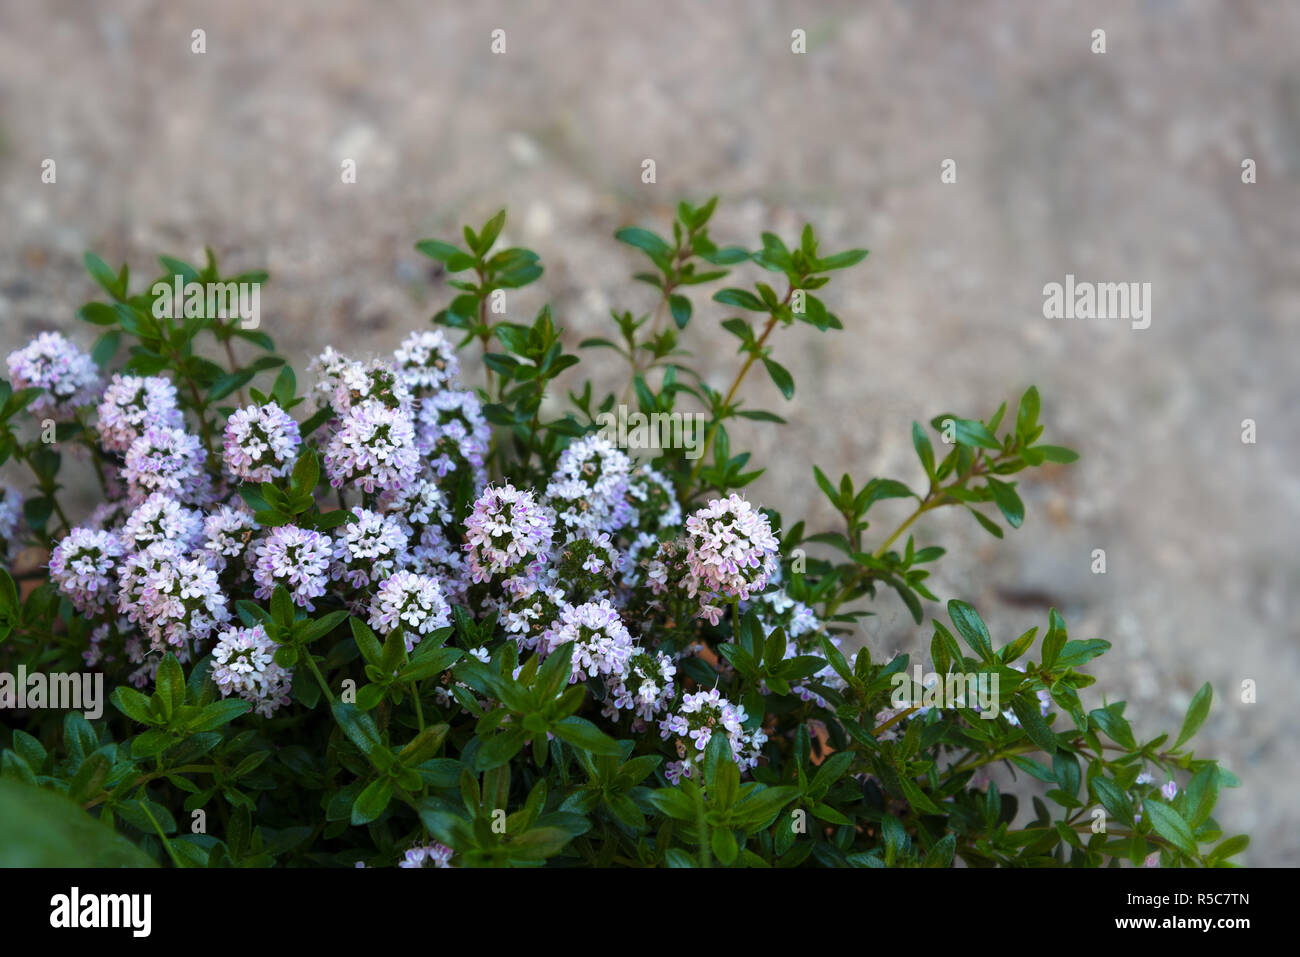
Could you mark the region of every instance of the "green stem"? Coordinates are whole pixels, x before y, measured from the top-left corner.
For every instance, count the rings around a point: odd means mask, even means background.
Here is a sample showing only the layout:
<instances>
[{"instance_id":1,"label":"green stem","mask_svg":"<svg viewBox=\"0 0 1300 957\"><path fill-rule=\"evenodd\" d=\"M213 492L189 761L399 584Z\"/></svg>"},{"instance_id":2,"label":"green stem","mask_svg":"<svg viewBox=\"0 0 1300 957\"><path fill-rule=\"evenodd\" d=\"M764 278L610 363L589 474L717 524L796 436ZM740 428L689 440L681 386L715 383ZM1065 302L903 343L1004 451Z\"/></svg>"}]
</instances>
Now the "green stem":
<instances>
[{"instance_id":1,"label":"green stem","mask_svg":"<svg viewBox=\"0 0 1300 957\"><path fill-rule=\"evenodd\" d=\"M310 670L315 677L325 697L332 707L335 702L334 698L310 651L304 650L302 655Z\"/></svg>"},{"instance_id":2,"label":"green stem","mask_svg":"<svg viewBox=\"0 0 1300 957\"><path fill-rule=\"evenodd\" d=\"M689 476L688 486L693 486L706 461L718 429L728 409L747 373L761 353L762 348L777 323L777 317L774 312L769 318L761 334L732 383L706 435L704 444L699 457ZM794 290L793 285L785 298L787 303Z\"/></svg>"}]
</instances>

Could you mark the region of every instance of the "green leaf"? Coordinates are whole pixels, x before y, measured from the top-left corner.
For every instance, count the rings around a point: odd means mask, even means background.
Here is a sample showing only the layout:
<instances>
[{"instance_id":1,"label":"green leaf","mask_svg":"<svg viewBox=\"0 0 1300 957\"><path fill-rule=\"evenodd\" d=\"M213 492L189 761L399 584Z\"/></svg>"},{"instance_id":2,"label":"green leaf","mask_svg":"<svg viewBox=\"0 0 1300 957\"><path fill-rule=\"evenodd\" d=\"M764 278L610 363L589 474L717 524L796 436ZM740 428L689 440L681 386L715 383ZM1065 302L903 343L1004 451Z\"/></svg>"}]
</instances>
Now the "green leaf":
<instances>
[{"instance_id":1,"label":"green leaf","mask_svg":"<svg viewBox=\"0 0 1300 957\"><path fill-rule=\"evenodd\" d=\"M838 253L818 261L816 265L815 271L822 272L851 267L862 261L870 252L865 249L854 249Z\"/></svg>"},{"instance_id":2,"label":"green leaf","mask_svg":"<svg viewBox=\"0 0 1300 957\"><path fill-rule=\"evenodd\" d=\"M1040 409L1040 400L1038 390L1032 385L1022 396L1018 405L1016 425L1016 434L1023 439L1036 427Z\"/></svg>"},{"instance_id":3,"label":"green leaf","mask_svg":"<svg viewBox=\"0 0 1300 957\"><path fill-rule=\"evenodd\" d=\"M173 652L168 652L159 665L156 677L156 691L162 704L164 715L169 718L185 703L186 689L183 671Z\"/></svg>"},{"instance_id":4,"label":"green leaf","mask_svg":"<svg viewBox=\"0 0 1300 957\"><path fill-rule=\"evenodd\" d=\"M912 436L914 447L923 466L928 476L933 477L935 473L935 461L932 443L920 424L914 421L912 425Z\"/></svg>"},{"instance_id":5,"label":"green leaf","mask_svg":"<svg viewBox=\"0 0 1300 957\"><path fill-rule=\"evenodd\" d=\"M992 492L995 504L1013 528L1019 528L1023 521L1025 512L1023 504L1012 484L1003 482L990 476L986 480L989 487Z\"/></svg>"},{"instance_id":6,"label":"green leaf","mask_svg":"<svg viewBox=\"0 0 1300 957\"><path fill-rule=\"evenodd\" d=\"M336 700L331 707L336 720L349 738L363 753L369 755L377 748L382 746L380 734L374 720L367 714L359 710L355 706Z\"/></svg>"},{"instance_id":7,"label":"green leaf","mask_svg":"<svg viewBox=\"0 0 1300 957\"><path fill-rule=\"evenodd\" d=\"M788 370L773 360L764 357L762 361L772 379L787 400L792 398L795 390L794 381Z\"/></svg>"},{"instance_id":8,"label":"green leaf","mask_svg":"<svg viewBox=\"0 0 1300 957\"><path fill-rule=\"evenodd\" d=\"M1197 844L1189 826L1175 810L1167 805L1149 799L1143 803L1144 817L1150 821L1153 830L1184 852L1193 856L1197 854Z\"/></svg>"},{"instance_id":9,"label":"green leaf","mask_svg":"<svg viewBox=\"0 0 1300 957\"><path fill-rule=\"evenodd\" d=\"M720 862L729 866L734 863L739 854L739 847L732 831L724 828L714 828L711 834L711 844L713 852Z\"/></svg>"},{"instance_id":10,"label":"green leaf","mask_svg":"<svg viewBox=\"0 0 1300 957\"><path fill-rule=\"evenodd\" d=\"M1208 858L1212 861L1221 861L1246 849L1250 843L1250 838L1245 835L1238 835L1226 839L1212 850Z\"/></svg>"},{"instance_id":11,"label":"green leaf","mask_svg":"<svg viewBox=\"0 0 1300 957\"><path fill-rule=\"evenodd\" d=\"M1175 750L1192 738L1203 724L1209 714L1213 694L1211 685L1207 682L1196 692L1190 703L1179 735L1174 745Z\"/></svg>"},{"instance_id":12,"label":"green leaf","mask_svg":"<svg viewBox=\"0 0 1300 957\"><path fill-rule=\"evenodd\" d=\"M121 287L117 274L107 266L102 259L92 252L87 251L84 255L84 263L91 276L111 295L115 298L120 298L124 291Z\"/></svg>"},{"instance_id":13,"label":"green leaf","mask_svg":"<svg viewBox=\"0 0 1300 957\"><path fill-rule=\"evenodd\" d=\"M736 288L728 288L714 294L713 300L719 303L758 312L768 312L768 307L757 296L745 290Z\"/></svg>"},{"instance_id":14,"label":"green leaf","mask_svg":"<svg viewBox=\"0 0 1300 957\"><path fill-rule=\"evenodd\" d=\"M672 254L672 247L663 239L656 234L640 227L625 227L615 232L615 238L622 242L640 249L655 258L666 258Z\"/></svg>"},{"instance_id":15,"label":"green leaf","mask_svg":"<svg viewBox=\"0 0 1300 957\"><path fill-rule=\"evenodd\" d=\"M568 716L551 727L551 731L558 737L578 747L598 755L621 757L621 750L617 741L607 736L589 721L577 716Z\"/></svg>"},{"instance_id":16,"label":"green leaf","mask_svg":"<svg viewBox=\"0 0 1300 957\"><path fill-rule=\"evenodd\" d=\"M951 867L954 859L956 846L955 834L949 833L933 845L927 853L922 863L925 868L946 868Z\"/></svg>"},{"instance_id":17,"label":"green leaf","mask_svg":"<svg viewBox=\"0 0 1300 957\"><path fill-rule=\"evenodd\" d=\"M157 865L150 857L105 823L92 817L66 796L18 781L7 775L0 779L0 868L94 868L153 867Z\"/></svg>"},{"instance_id":18,"label":"green leaf","mask_svg":"<svg viewBox=\"0 0 1300 957\"><path fill-rule=\"evenodd\" d=\"M970 647L986 662L992 662L994 658L990 636L985 624L972 606L965 602L954 599L948 602L949 615L955 626Z\"/></svg>"},{"instance_id":19,"label":"green leaf","mask_svg":"<svg viewBox=\"0 0 1300 957\"><path fill-rule=\"evenodd\" d=\"M684 329L690 320L692 313L692 303L684 296L675 294L669 296L669 305L672 318L678 329Z\"/></svg>"},{"instance_id":20,"label":"green leaf","mask_svg":"<svg viewBox=\"0 0 1300 957\"><path fill-rule=\"evenodd\" d=\"M1055 754L1057 749L1057 740L1041 714L1036 699L1031 703L1017 696L1011 703L1013 712L1019 720L1021 726L1036 745L1048 754Z\"/></svg>"},{"instance_id":21,"label":"green leaf","mask_svg":"<svg viewBox=\"0 0 1300 957\"><path fill-rule=\"evenodd\" d=\"M200 712L198 716L189 723L188 730L195 732L212 731L249 712L252 706L248 701L238 698L229 698L206 705ZM118 691L130 689L119 688Z\"/></svg>"},{"instance_id":22,"label":"green leaf","mask_svg":"<svg viewBox=\"0 0 1300 957\"><path fill-rule=\"evenodd\" d=\"M444 263L450 258L461 254L460 248L452 244L436 240L423 240L415 243L415 248L423 254Z\"/></svg>"},{"instance_id":23,"label":"green leaf","mask_svg":"<svg viewBox=\"0 0 1300 957\"><path fill-rule=\"evenodd\" d=\"M1136 742L1130 726L1125 718L1111 707L1107 709L1095 709L1088 713L1093 723L1109 737L1124 748L1132 749L1136 748Z\"/></svg>"},{"instance_id":24,"label":"green leaf","mask_svg":"<svg viewBox=\"0 0 1300 957\"><path fill-rule=\"evenodd\" d=\"M357 798L352 807L351 822L353 826L364 825L374 820L386 809L391 800L393 792L393 782L389 777L383 777L373 782L365 788Z\"/></svg>"},{"instance_id":25,"label":"green leaf","mask_svg":"<svg viewBox=\"0 0 1300 957\"><path fill-rule=\"evenodd\" d=\"M1073 450L1055 445L1036 445L1034 450L1043 456L1046 461L1062 464L1069 464L1078 460L1079 454Z\"/></svg>"},{"instance_id":26,"label":"green leaf","mask_svg":"<svg viewBox=\"0 0 1300 957\"><path fill-rule=\"evenodd\" d=\"M1124 791L1110 779L1099 776L1094 778L1089 782L1098 799L1107 812L1117 821L1123 825L1128 826L1134 822L1135 814L1131 803Z\"/></svg>"}]
</instances>

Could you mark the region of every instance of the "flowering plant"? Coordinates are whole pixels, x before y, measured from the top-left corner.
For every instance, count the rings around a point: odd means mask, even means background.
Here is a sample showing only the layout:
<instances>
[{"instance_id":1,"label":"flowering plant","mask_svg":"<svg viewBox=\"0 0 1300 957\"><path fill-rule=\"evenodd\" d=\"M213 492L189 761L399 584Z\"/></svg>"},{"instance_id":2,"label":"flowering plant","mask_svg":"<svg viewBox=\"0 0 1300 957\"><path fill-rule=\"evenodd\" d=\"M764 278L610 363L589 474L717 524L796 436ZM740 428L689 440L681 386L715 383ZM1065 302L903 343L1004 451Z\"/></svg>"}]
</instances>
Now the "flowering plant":
<instances>
[{"instance_id":1,"label":"flowering plant","mask_svg":"<svg viewBox=\"0 0 1300 957\"><path fill-rule=\"evenodd\" d=\"M972 606L954 599L928 629L932 675L912 677L910 653L882 662L853 646L853 623L876 601L902 601L919 628L925 619L929 569L945 552L907 534L917 516L957 505L998 538L1026 517L1014 475L1076 454L1044 441L1036 389L983 420L944 413L911 430L923 483L812 473L843 525L815 533L744 497L760 470L730 442L733 421L783 422L740 399L745 376L761 366L788 401L796 384L773 354L777 331L802 324L827 333L842 327L821 294L834 271L860 263L864 249L824 255L810 226L793 247L767 232L757 250L715 244L708 233L714 200L679 206L669 239L636 227L616 234L647 257L657 304L648 315L614 312L615 336L583 340L579 351L625 364L634 421L678 426L646 459L607 424L631 421L613 393L598 401L588 380L557 408L555 382L579 361L546 308L528 325L499 318L498 302L543 273L536 253L497 246L504 211L457 244L429 239L416 247L451 275L452 301L386 358L318 355L306 390L266 333L226 315L177 315L89 253L86 264L109 298L79 311L100 333L89 354L55 331L10 354L0 393L0 461L31 472L32 486L0 496L0 663L6 676L106 675L113 710L56 717L23 685L26 710L1 740L0 853L48 863L3 805L22 786L57 792L93 825L73 864L130 858L193 866L347 865L856 866L1222 864L1247 841L1222 837L1211 811L1232 774L1184 747L1210 712L1209 685L1196 694L1179 736L1139 737L1118 701L1087 709L1085 666L1108 642L1069 639L1061 616L998 645ZM711 297L739 344L740 368L726 390L708 385L681 347L697 304L686 293L747 263L782 282L723 287ZM211 254L202 268L164 256L160 287L265 281L263 273L222 279ZM88 514L71 515L61 498L64 459L93 468L100 498ZM910 499L913 510L892 533L876 536L874 506L887 499ZM462 348L482 349L483 383L462 381ZM1013 776L1021 794L1003 793L992 771Z\"/></svg>"}]
</instances>

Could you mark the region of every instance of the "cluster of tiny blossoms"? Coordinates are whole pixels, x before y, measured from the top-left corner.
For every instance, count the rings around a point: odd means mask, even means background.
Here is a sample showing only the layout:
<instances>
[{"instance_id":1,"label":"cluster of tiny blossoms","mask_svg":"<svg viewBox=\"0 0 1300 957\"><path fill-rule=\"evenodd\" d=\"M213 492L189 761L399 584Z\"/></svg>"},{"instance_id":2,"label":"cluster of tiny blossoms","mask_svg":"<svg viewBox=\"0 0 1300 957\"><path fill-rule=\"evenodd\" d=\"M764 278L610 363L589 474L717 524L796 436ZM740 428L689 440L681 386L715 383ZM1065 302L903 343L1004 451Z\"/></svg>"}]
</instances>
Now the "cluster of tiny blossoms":
<instances>
[{"instance_id":1,"label":"cluster of tiny blossoms","mask_svg":"<svg viewBox=\"0 0 1300 957\"><path fill-rule=\"evenodd\" d=\"M278 708L288 704L293 675L274 661L275 646L260 625L250 628L232 628L222 632L212 652L213 661L212 678L224 697L234 693L250 702L257 713L270 717Z\"/></svg>"},{"instance_id":2,"label":"cluster of tiny blossoms","mask_svg":"<svg viewBox=\"0 0 1300 957\"><path fill-rule=\"evenodd\" d=\"M713 501L688 517L686 523L688 548L686 561L690 570L688 585L691 596L701 595L701 613L716 625L722 613L721 603L749 598L751 592L759 592L765 587L776 567L778 544L767 517L734 492L725 499Z\"/></svg>"},{"instance_id":3,"label":"cluster of tiny blossoms","mask_svg":"<svg viewBox=\"0 0 1300 957\"><path fill-rule=\"evenodd\" d=\"M57 419L70 418L79 408L92 404L98 399L101 382L97 368L90 356L58 332L42 332L25 347L10 354L7 359L9 379L15 391L31 388L43 390L29 403L28 412L38 419L48 416Z\"/></svg>"},{"instance_id":4,"label":"cluster of tiny blossoms","mask_svg":"<svg viewBox=\"0 0 1300 957\"><path fill-rule=\"evenodd\" d=\"M229 472L239 480L258 483L270 481L288 474L297 456L301 441L298 423L276 404L272 402L262 405L238 409L229 417L224 436L224 463Z\"/></svg>"},{"instance_id":5,"label":"cluster of tiny blossoms","mask_svg":"<svg viewBox=\"0 0 1300 957\"><path fill-rule=\"evenodd\" d=\"M673 482L596 434L569 441L539 489L486 481L490 431L476 393L458 387L456 352L436 330L408 336L389 359L358 360L328 349L315 360L319 429L307 437L284 406L268 401L235 410L216 432L192 433L172 383L162 376L118 375L99 393L70 343L46 338L9 362L69 409L98 402L98 436L109 482L122 484L81 526L65 530L50 558L51 579L77 610L95 623L86 662L132 667L136 685L151 679L165 650L187 662L211 654L213 680L222 694L243 697L264 717L290 706L291 674L274 662L275 645L240 601L268 602L279 587L307 614L347 608L383 636L400 629L410 653L426 635L451 625L454 604L478 621L495 614L500 632L523 652L545 658L571 645L570 683L597 682L603 718L640 734L655 727L679 757L666 770L671 782L693 774L713 732L724 733L742 770L755 767L766 738L750 714L715 688L697 687L681 660L707 646L699 639L734 602L759 610L765 632L785 628L789 656L814 653L821 626L808 608L778 589L778 544L767 517L738 494L711 501L685 517ZM239 492L285 480L309 443L334 491L316 490L323 509L337 497L348 517L336 523L262 525ZM838 687L830 668L791 686L803 698L823 704L821 689ZM404 866L446 863L445 848L413 847ZM0 519L21 506L21 498L5 492ZM492 661L491 643L472 650L478 660ZM439 706L458 708L456 696L443 692ZM211 456L210 436L225 440ZM0 539L17 537L5 524Z\"/></svg>"},{"instance_id":6,"label":"cluster of tiny blossoms","mask_svg":"<svg viewBox=\"0 0 1300 957\"><path fill-rule=\"evenodd\" d=\"M744 726L749 718L743 705L735 705L723 697L717 688L684 695L676 709L660 722L661 738L676 738L679 761L670 763L665 771L669 779L675 781L682 776L693 777L714 732L718 730L727 736L729 746L739 768L743 771L755 766L767 737L761 727L748 732Z\"/></svg>"}]
</instances>

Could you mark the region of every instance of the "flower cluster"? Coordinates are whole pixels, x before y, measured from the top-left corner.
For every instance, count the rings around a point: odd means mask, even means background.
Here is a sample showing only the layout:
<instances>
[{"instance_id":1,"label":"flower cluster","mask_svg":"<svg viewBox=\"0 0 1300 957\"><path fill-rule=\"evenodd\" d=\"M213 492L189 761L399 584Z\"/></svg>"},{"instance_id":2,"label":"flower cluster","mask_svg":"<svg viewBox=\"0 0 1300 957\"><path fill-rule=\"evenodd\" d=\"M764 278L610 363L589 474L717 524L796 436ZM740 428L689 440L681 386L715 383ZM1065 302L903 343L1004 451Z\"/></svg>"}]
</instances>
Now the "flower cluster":
<instances>
[{"instance_id":1,"label":"flower cluster","mask_svg":"<svg viewBox=\"0 0 1300 957\"><path fill-rule=\"evenodd\" d=\"M459 365L454 346L440 330L413 332L405 338L393 354L398 372L411 394L422 397L440 391L459 375Z\"/></svg>"},{"instance_id":2,"label":"flower cluster","mask_svg":"<svg viewBox=\"0 0 1300 957\"><path fill-rule=\"evenodd\" d=\"M419 467L419 452L415 440L414 427L409 413L400 408L394 408L372 398L349 408L330 440L324 456L325 467L333 486L356 485L368 493L383 492L397 493L416 479Z\"/></svg>"},{"instance_id":3,"label":"flower cluster","mask_svg":"<svg viewBox=\"0 0 1300 957\"><path fill-rule=\"evenodd\" d=\"M125 558L119 568L119 611L133 622L150 641L154 651L170 650L187 653L197 644L206 641L217 627L231 619L226 593L219 587L216 571L196 558L188 557L175 542L157 541Z\"/></svg>"},{"instance_id":4,"label":"flower cluster","mask_svg":"<svg viewBox=\"0 0 1300 957\"><path fill-rule=\"evenodd\" d=\"M554 529L554 514L551 508L538 504L532 492L508 484L485 489L475 502L472 512L465 522L467 559L474 582L486 582L497 576L518 576L537 569L548 560Z\"/></svg>"},{"instance_id":5,"label":"flower cluster","mask_svg":"<svg viewBox=\"0 0 1300 957\"><path fill-rule=\"evenodd\" d=\"M452 849L442 844L435 842L429 845L413 847L405 852L403 860L398 863L398 868L451 868L450 860L454 853Z\"/></svg>"},{"instance_id":6,"label":"flower cluster","mask_svg":"<svg viewBox=\"0 0 1300 957\"><path fill-rule=\"evenodd\" d=\"M269 717L279 708L289 703L289 695L292 683L292 674L274 661L275 646L260 625L250 628L230 628L221 633L212 651L213 662L212 677L224 698L234 693L251 703L258 714Z\"/></svg>"},{"instance_id":7,"label":"flower cluster","mask_svg":"<svg viewBox=\"0 0 1300 957\"><path fill-rule=\"evenodd\" d=\"M101 446L108 452L124 454L147 426L171 428L184 428L184 419L178 407L175 386L167 379L157 376L142 377L130 375L115 374L104 391L97 408L98 432Z\"/></svg>"},{"instance_id":8,"label":"flower cluster","mask_svg":"<svg viewBox=\"0 0 1300 957\"><path fill-rule=\"evenodd\" d=\"M150 495L128 515L122 529L122 536L131 550L138 550L155 541L171 541L185 548L191 547L203 532L204 520L199 511L182 505L179 501L163 492L155 492Z\"/></svg>"},{"instance_id":9,"label":"flower cluster","mask_svg":"<svg viewBox=\"0 0 1300 957\"><path fill-rule=\"evenodd\" d=\"M276 586L284 585L294 603L310 611L315 609L313 600L326 594L334 548L331 538L320 532L291 525L274 527L254 549L256 560L252 574L257 587L255 594L259 599L269 599Z\"/></svg>"},{"instance_id":10,"label":"flower cluster","mask_svg":"<svg viewBox=\"0 0 1300 957\"><path fill-rule=\"evenodd\" d=\"M684 695L676 709L660 721L661 738L676 737L679 761L670 763L666 771L670 780L676 780L682 776L694 777L714 731L726 734L733 758L742 771L756 766L763 745L768 738L760 727L748 732L743 726L750 720L743 705L735 705L722 696L717 688Z\"/></svg>"},{"instance_id":11,"label":"flower cluster","mask_svg":"<svg viewBox=\"0 0 1300 957\"><path fill-rule=\"evenodd\" d=\"M15 390L34 388L44 390L26 407L35 418L49 417L60 420L70 418L78 408L91 404L98 398L101 382L97 368L91 358L60 333L43 331L25 347L10 354L7 360L9 378Z\"/></svg>"},{"instance_id":12,"label":"flower cluster","mask_svg":"<svg viewBox=\"0 0 1300 957\"><path fill-rule=\"evenodd\" d=\"M275 402L237 409L229 418L224 435L224 464L232 476L241 481L260 483L282 477L291 471L301 443L300 429L296 421Z\"/></svg>"},{"instance_id":13,"label":"flower cluster","mask_svg":"<svg viewBox=\"0 0 1300 957\"><path fill-rule=\"evenodd\" d=\"M747 598L764 587L775 569L778 544L766 516L737 494L733 493L725 499L713 501L687 518L688 551L687 560L691 574L689 585L691 595L701 594L701 615L715 625L723 610L717 603Z\"/></svg>"},{"instance_id":14,"label":"flower cluster","mask_svg":"<svg viewBox=\"0 0 1300 957\"><path fill-rule=\"evenodd\" d=\"M75 527L53 550L49 565L51 578L79 612L89 615L96 614L106 606L114 592L118 562L124 551L120 538L112 532Z\"/></svg>"},{"instance_id":15,"label":"flower cluster","mask_svg":"<svg viewBox=\"0 0 1300 957\"><path fill-rule=\"evenodd\" d=\"M163 492L185 503L204 504L210 495L211 480L205 469L207 454L199 439L182 428L150 425L130 446L126 454L122 477L127 481L130 502L140 503L153 492Z\"/></svg>"},{"instance_id":16,"label":"flower cluster","mask_svg":"<svg viewBox=\"0 0 1300 957\"><path fill-rule=\"evenodd\" d=\"M591 435L574 442L561 455L546 491L547 498L556 510L558 520L571 531L597 532L617 532L635 518L635 510L629 500L629 485L632 460L609 440L598 435Z\"/></svg>"},{"instance_id":17,"label":"flower cluster","mask_svg":"<svg viewBox=\"0 0 1300 957\"><path fill-rule=\"evenodd\" d=\"M575 606L566 604L560 608L559 616L542 635L539 650L546 656L570 641L573 645L571 682L598 676L622 680L627 673L627 668L635 648L632 638L617 611L607 599Z\"/></svg>"},{"instance_id":18,"label":"flower cluster","mask_svg":"<svg viewBox=\"0 0 1300 957\"><path fill-rule=\"evenodd\" d=\"M638 648L630 658L623 673L610 689L604 712L606 717L615 719L619 710L629 710L634 714L633 730L642 731L660 714L666 710L675 693L674 679L677 669L673 659L662 651L648 651Z\"/></svg>"},{"instance_id":19,"label":"flower cluster","mask_svg":"<svg viewBox=\"0 0 1300 957\"><path fill-rule=\"evenodd\" d=\"M480 483L490 440L490 428L482 412L478 398L471 391L448 389L425 398L421 403L416 422L417 436L421 459L427 461L431 470L440 480L457 472L467 471L476 484Z\"/></svg>"},{"instance_id":20,"label":"flower cluster","mask_svg":"<svg viewBox=\"0 0 1300 957\"><path fill-rule=\"evenodd\" d=\"M11 562L22 545L19 537L23 513L23 494L9 485L0 485L0 561Z\"/></svg>"},{"instance_id":21,"label":"flower cluster","mask_svg":"<svg viewBox=\"0 0 1300 957\"><path fill-rule=\"evenodd\" d=\"M437 578L402 570L381 582L369 606L369 624L379 632L387 634L399 627L403 629L403 636L408 652L412 651L422 637L450 624L450 608L443 595Z\"/></svg>"},{"instance_id":22,"label":"flower cluster","mask_svg":"<svg viewBox=\"0 0 1300 957\"><path fill-rule=\"evenodd\" d=\"M361 588L389 577L405 559L408 545L408 534L396 518L355 506L352 510L353 518L344 524L334 538L334 553L331 574L336 581L344 582L354 588Z\"/></svg>"}]
</instances>

